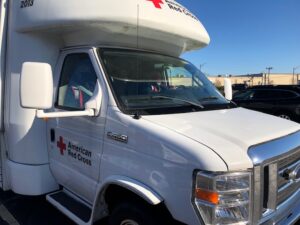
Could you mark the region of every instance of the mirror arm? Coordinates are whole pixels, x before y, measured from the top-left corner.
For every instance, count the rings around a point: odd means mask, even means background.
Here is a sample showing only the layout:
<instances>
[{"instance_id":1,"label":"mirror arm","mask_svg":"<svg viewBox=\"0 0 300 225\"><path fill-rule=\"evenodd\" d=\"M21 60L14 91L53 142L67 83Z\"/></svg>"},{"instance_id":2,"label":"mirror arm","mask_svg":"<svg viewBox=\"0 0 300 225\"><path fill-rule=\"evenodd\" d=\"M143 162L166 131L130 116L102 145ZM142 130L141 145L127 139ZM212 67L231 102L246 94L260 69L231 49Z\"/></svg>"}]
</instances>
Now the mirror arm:
<instances>
[{"instance_id":1,"label":"mirror arm","mask_svg":"<svg viewBox=\"0 0 300 225\"><path fill-rule=\"evenodd\" d=\"M36 114L37 118L41 118L45 119L50 118L58 118L73 117L90 116L90 117L95 116L95 111L92 109L87 109L83 111L79 111L61 112L50 112L48 113L43 110L36 110Z\"/></svg>"},{"instance_id":2,"label":"mirror arm","mask_svg":"<svg viewBox=\"0 0 300 225\"><path fill-rule=\"evenodd\" d=\"M225 98L230 101L231 101L233 97L232 84L230 79L228 78L224 78L224 86Z\"/></svg>"}]
</instances>

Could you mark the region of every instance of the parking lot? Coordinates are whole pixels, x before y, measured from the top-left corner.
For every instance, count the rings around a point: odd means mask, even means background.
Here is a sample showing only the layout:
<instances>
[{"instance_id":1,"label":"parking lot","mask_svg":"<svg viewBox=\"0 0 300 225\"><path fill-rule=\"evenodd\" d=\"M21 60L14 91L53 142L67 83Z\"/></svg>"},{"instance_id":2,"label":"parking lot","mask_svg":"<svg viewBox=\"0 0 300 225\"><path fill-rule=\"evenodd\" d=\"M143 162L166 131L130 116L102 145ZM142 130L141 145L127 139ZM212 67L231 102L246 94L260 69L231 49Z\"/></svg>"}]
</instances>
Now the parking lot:
<instances>
[{"instance_id":1,"label":"parking lot","mask_svg":"<svg viewBox=\"0 0 300 225\"><path fill-rule=\"evenodd\" d=\"M15 194L11 192L4 192L0 191L0 225L75 225L75 224L46 201L44 196L42 197L28 197ZM96 224L99 225L106 225L105 221L102 221Z\"/></svg>"}]
</instances>

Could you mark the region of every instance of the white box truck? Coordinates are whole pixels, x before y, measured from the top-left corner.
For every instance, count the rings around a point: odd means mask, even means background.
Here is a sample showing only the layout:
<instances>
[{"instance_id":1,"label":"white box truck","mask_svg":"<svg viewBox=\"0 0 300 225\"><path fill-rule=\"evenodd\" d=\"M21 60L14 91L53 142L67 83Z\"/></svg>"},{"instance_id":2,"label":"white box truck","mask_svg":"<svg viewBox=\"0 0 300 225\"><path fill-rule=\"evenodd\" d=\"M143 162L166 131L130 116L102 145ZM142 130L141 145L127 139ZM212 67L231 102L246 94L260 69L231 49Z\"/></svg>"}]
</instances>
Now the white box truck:
<instances>
[{"instance_id":1,"label":"white box truck","mask_svg":"<svg viewBox=\"0 0 300 225\"><path fill-rule=\"evenodd\" d=\"M171 0L2 0L1 5L1 68L1 111L1 184L3 189L30 196L45 194L48 201L78 224L90 224L109 215L109 225L172 225L178 223L191 225L206 224L274 224L287 225L296 223L300 215L300 128L299 124L268 115L240 108L224 98L197 68L179 57L184 52L201 48L209 44L209 37L204 27L192 13L176 2Z\"/></svg>"}]
</instances>

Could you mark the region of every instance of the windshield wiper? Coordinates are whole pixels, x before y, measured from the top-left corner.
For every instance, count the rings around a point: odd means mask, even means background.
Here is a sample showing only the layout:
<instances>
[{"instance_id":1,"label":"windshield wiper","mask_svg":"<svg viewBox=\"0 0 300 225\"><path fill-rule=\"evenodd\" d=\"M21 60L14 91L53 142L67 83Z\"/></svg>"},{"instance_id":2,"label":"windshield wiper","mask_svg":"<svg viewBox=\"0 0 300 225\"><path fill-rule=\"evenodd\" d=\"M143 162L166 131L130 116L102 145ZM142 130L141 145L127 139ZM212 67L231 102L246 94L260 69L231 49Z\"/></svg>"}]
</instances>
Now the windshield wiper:
<instances>
[{"instance_id":1,"label":"windshield wiper","mask_svg":"<svg viewBox=\"0 0 300 225\"><path fill-rule=\"evenodd\" d=\"M209 97L205 97L198 100L201 101L215 100L218 100L219 98L215 96L207 96Z\"/></svg>"},{"instance_id":2,"label":"windshield wiper","mask_svg":"<svg viewBox=\"0 0 300 225\"><path fill-rule=\"evenodd\" d=\"M155 95L156 96L151 96L150 99L167 99L179 101L186 103L193 106L196 106L197 108L204 109L204 106L202 105L188 100L177 98L167 96Z\"/></svg>"}]
</instances>

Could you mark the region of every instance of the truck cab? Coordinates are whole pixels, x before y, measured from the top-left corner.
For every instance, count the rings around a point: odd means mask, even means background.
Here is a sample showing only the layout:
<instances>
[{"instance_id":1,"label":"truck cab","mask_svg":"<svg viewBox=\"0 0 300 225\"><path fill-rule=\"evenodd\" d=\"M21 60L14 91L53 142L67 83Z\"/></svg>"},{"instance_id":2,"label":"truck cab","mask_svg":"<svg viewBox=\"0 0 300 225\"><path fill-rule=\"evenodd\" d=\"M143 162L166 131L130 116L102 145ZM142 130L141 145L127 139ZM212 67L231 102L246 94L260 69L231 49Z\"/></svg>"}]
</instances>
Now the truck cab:
<instances>
[{"instance_id":1,"label":"truck cab","mask_svg":"<svg viewBox=\"0 0 300 225\"><path fill-rule=\"evenodd\" d=\"M174 1L122 0L99 1L93 0L86 2L70 0L16 1L2 1L3 23L1 60L5 66L1 67L2 98L3 126L1 133L2 189L25 195L46 195L47 200L77 224L91 224L109 215L109 225L213 224L293 224L299 219L300 213L300 126L296 123L260 113L240 108L220 94L207 78L193 65L179 57L184 52L202 48L209 44L209 36L200 21L186 8Z\"/></svg>"}]
</instances>

